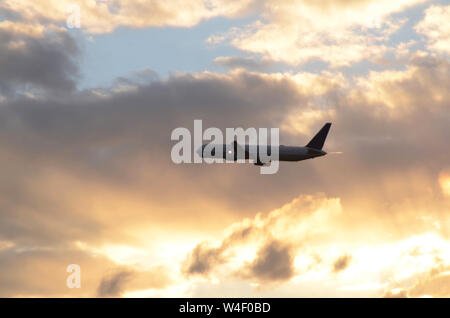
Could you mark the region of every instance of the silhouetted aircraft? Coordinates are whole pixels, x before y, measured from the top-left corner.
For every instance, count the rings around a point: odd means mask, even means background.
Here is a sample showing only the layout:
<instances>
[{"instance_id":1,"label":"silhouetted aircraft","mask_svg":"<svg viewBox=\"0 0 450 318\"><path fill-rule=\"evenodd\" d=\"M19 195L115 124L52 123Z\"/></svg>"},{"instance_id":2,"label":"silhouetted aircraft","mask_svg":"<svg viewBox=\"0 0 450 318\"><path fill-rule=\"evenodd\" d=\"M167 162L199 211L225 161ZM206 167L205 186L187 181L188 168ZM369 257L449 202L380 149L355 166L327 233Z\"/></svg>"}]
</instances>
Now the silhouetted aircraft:
<instances>
[{"instance_id":1,"label":"silhouetted aircraft","mask_svg":"<svg viewBox=\"0 0 450 318\"><path fill-rule=\"evenodd\" d=\"M204 151L208 144L204 144L197 150L201 157L206 158L219 158L231 160L245 159L249 159L253 160L254 164L260 166L269 163L264 158L260 156L260 152L271 156L271 146L263 145L240 145L236 140L230 144L215 145L211 144L212 151ZM316 135L311 140L306 146L290 146L280 145L278 148L278 161L298 161L315 158L328 154L322 150L325 141L331 126L331 123L326 123Z\"/></svg>"}]
</instances>

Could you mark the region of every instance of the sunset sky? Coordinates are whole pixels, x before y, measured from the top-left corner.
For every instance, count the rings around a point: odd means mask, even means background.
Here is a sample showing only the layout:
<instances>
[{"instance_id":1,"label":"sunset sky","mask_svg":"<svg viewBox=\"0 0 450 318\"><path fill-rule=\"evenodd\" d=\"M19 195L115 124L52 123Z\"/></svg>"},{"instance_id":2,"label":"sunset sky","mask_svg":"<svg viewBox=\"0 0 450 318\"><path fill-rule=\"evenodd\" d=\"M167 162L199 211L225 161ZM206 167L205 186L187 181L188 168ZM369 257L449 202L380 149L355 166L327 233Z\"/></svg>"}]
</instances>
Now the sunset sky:
<instances>
[{"instance_id":1,"label":"sunset sky","mask_svg":"<svg viewBox=\"0 0 450 318\"><path fill-rule=\"evenodd\" d=\"M450 1L412 0L0 0L0 297L436 297L450 297ZM281 144L303 146L326 121L333 124L324 148L328 156L296 163L281 163L277 174L261 176L259 168L249 164L174 164L171 159L171 131L179 126L193 130L194 119L203 119L203 127L279 127ZM81 269L81 288L67 288L68 265L77 263ZM72 24L79 8L80 28Z\"/></svg>"}]
</instances>

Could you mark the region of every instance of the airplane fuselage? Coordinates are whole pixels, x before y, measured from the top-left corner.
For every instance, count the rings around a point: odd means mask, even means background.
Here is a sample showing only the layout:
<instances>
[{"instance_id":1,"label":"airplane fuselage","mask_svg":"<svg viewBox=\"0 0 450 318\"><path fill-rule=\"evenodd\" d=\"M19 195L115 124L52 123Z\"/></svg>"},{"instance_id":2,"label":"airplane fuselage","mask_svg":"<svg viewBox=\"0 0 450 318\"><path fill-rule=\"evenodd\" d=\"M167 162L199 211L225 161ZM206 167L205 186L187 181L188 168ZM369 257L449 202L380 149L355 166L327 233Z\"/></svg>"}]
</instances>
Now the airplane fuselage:
<instances>
[{"instance_id":1,"label":"airplane fuselage","mask_svg":"<svg viewBox=\"0 0 450 318\"><path fill-rule=\"evenodd\" d=\"M205 152L204 150L207 144L204 144L200 150L199 148L199 154L204 158L228 159L232 158L237 159L259 159L259 146L253 145L238 146L244 148L240 155L234 156L235 151L232 144L228 145L225 144L221 145L212 145L210 146L223 151L217 151ZM280 145L278 148L278 161L299 161L327 155L325 151L303 146L288 146ZM270 156L271 154L271 147L264 145L262 151Z\"/></svg>"},{"instance_id":2,"label":"airplane fuselage","mask_svg":"<svg viewBox=\"0 0 450 318\"><path fill-rule=\"evenodd\" d=\"M311 148L307 147L293 146L287 146L281 145L279 148L279 161L299 161L313 158L323 156L327 154L325 151Z\"/></svg>"}]
</instances>

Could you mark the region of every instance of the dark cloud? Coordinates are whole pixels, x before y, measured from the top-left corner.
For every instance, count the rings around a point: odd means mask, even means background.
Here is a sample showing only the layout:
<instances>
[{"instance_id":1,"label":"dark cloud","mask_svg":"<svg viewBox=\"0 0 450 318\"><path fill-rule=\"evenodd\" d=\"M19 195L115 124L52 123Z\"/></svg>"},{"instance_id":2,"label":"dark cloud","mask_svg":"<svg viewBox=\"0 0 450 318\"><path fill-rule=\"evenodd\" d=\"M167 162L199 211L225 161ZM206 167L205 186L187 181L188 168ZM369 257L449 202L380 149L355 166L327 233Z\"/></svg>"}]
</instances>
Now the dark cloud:
<instances>
[{"instance_id":1,"label":"dark cloud","mask_svg":"<svg viewBox=\"0 0 450 318\"><path fill-rule=\"evenodd\" d=\"M148 68L143 70L134 72L128 77L119 77L114 80L113 87L119 89L125 87L142 86L158 80L161 80L159 76L156 72Z\"/></svg>"},{"instance_id":2,"label":"dark cloud","mask_svg":"<svg viewBox=\"0 0 450 318\"><path fill-rule=\"evenodd\" d=\"M76 81L79 76L78 61L80 54L77 42L67 33L62 31L43 31L42 35L32 35L24 32L22 33L12 28L0 28L0 68L2 71L0 75L0 94L10 96L19 93L29 92L34 93L44 90L51 94L60 96L68 93L76 89ZM30 25L22 28L39 28L39 26Z\"/></svg>"},{"instance_id":3,"label":"dark cloud","mask_svg":"<svg viewBox=\"0 0 450 318\"><path fill-rule=\"evenodd\" d=\"M207 248L202 244L198 244L189 255L185 263L184 271L187 275L198 274L207 276L209 272L213 269L213 267L222 263L225 261L225 257L222 254L225 248Z\"/></svg>"},{"instance_id":4,"label":"dark cloud","mask_svg":"<svg viewBox=\"0 0 450 318\"><path fill-rule=\"evenodd\" d=\"M217 268L223 265L228 265L228 261L239 253L240 247L248 247L255 250L256 255L250 262L244 261L238 264L239 268L235 274L240 278L264 281L277 281L286 280L294 275L293 261L298 248L306 241L312 239L313 235L309 235L306 228L316 227L315 220L339 212L340 206L339 201L335 199L327 199L321 194L314 196L302 196L293 200L284 206L263 216L258 214L254 219L246 219L241 222L233 224L227 232L229 233L220 243L214 245L203 242L197 245L189 254L185 261L183 269L187 276L195 274L207 277L214 273ZM322 262L317 254L314 258L316 264Z\"/></svg>"},{"instance_id":5,"label":"dark cloud","mask_svg":"<svg viewBox=\"0 0 450 318\"><path fill-rule=\"evenodd\" d=\"M346 254L341 256L334 262L333 267L333 272L336 273L343 271L349 266L352 257L351 256L351 255Z\"/></svg>"},{"instance_id":6,"label":"dark cloud","mask_svg":"<svg viewBox=\"0 0 450 318\"><path fill-rule=\"evenodd\" d=\"M219 247L211 247L205 242L198 244L189 254L185 261L183 270L186 275L192 275L199 274L207 276L213 270L215 266L225 263L227 260L227 255L228 250L238 244L245 242L253 234L258 230L251 226L244 226L234 230L229 236L224 239Z\"/></svg>"},{"instance_id":7,"label":"dark cloud","mask_svg":"<svg viewBox=\"0 0 450 318\"><path fill-rule=\"evenodd\" d=\"M134 272L129 270L123 269L125 270L118 270L104 277L103 277L97 290L97 295L100 297L120 297L124 291L125 285L131 279Z\"/></svg>"},{"instance_id":8,"label":"dark cloud","mask_svg":"<svg viewBox=\"0 0 450 318\"><path fill-rule=\"evenodd\" d=\"M259 59L252 57L247 57L234 56L230 57L218 57L214 60L214 64L225 67L231 69L241 69L239 68L255 71L266 71L271 67L271 62L265 59Z\"/></svg>"},{"instance_id":9,"label":"dark cloud","mask_svg":"<svg viewBox=\"0 0 450 318\"><path fill-rule=\"evenodd\" d=\"M1 5L0 6L0 19L3 20L8 20L15 21L19 20L23 18L21 13L18 12L10 9Z\"/></svg>"},{"instance_id":10,"label":"dark cloud","mask_svg":"<svg viewBox=\"0 0 450 318\"><path fill-rule=\"evenodd\" d=\"M262 281L281 281L290 279L295 273L293 261L294 261L294 249L289 244L273 240L267 243L259 249L256 259L253 262L249 267L250 273L252 277Z\"/></svg>"},{"instance_id":11,"label":"dark cloud","mask_svg":"<svg viewBox=\"0 0 450 318\"><path fill-rule=\"evenodd\" d=\"M97 290L97 297L118 297L123 296L124 293L128 291L135 291L153 289L158 290L166 287L174 283L174 281L171 277L167 269L163 266L157 266L144 270L135 268L131 266L126 267L122 267L110 270L104 275L99 284Z\"/></svg>"},{"instance_id":12,"label":"dark cloud","mask_svg":"<svg viewBox=\"0 0 450 318\"><path fill-rule=\"evenodd\" d=\"M257 255L250 265L243 264L237 275L249 279L255 279L259 281L269 281L273 282L287 280L294 275L294 267L293 263L294 255L294 246L277 240L270 240L259 248ZM204 243L196 246L186 259L184 266L184 271L188 276L193 275L202 275L208 277L210 273L218 266L227 263L229 255L233 254L231 248L235 245L244 242L240 241L229 241L234 236L232 235L223 241L222 245L216 248L208 248Z\"/></svg>"}]
</instances>

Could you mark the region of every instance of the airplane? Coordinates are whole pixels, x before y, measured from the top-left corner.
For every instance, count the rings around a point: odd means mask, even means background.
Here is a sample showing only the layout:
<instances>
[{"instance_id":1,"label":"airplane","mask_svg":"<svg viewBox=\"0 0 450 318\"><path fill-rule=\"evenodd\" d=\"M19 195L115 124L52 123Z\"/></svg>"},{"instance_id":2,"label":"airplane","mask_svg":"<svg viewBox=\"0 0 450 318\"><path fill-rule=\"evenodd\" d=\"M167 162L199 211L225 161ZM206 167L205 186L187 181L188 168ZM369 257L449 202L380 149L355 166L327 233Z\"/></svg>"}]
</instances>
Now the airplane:
<instances>
[{"instance_id":1,"label":"airplane","mask_svg":"<svg viewBox=\"0 0 450 318\"><path fill-rule=\"evenodd\" d=\"M259 147L268 147L264 151L269 157L271 154L271 146L249 145L240 146L236 140L229 145L224 144L222 145L212 145L213 148L208 155L204 150L209 143L203 145L198 149L198 153L202 158L231 159L235 161L239 159L253 159L255 165L262 166L270 162L264 162L259 156ZM314 137L310 141L306 146L289 146L279 145L279 161L288 161L295 162L314 158L326 155L327 153L322 150L325 140L331 127L331 123L326 123ZM224 149L216 154L214 149ZM238 157L239 153L244 155L244 157Z\"/></svg>"}]
</instances>

